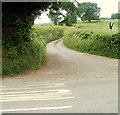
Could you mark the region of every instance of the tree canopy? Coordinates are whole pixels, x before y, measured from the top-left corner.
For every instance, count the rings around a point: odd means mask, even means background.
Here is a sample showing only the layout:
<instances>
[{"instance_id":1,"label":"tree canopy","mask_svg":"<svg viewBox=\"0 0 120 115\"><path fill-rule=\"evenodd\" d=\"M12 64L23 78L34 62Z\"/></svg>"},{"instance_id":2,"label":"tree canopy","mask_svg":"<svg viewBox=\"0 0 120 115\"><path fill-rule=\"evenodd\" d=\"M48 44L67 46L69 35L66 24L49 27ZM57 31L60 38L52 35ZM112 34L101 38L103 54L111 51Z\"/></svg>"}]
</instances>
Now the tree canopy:
<instances>
[{"instance_id":1,"label":"tree canopy","mask_svg":"<svg viewBox=\"0 0 120 115\"><path fill-rule=\"evenodd\" d=\"M100 9L97 5L97 3L85 2L84 3L78 4L78 15L81 19L82 21L89 20L87 21L91 22L91 20L99 20L100 14Z\"/></svg>"},{"instance_id":2,"label":"tree canopy","mask_svg":"<svg viewBox=\"0 0 120 115\"><path fill-rule=\"evenodd\" d=\"M30 29L33 24L34 20L37 17L35 16L41 15L42 12L45 11L49 10L49 14L48 15L53 23L56 24L62 25L64 24L68 26L70 26L74 23L76 23L78 15L82 20L88 20L90 23L90 21L95 19L99 19L99 16L100 8L98 8L96 3L89 3L91 2L86 3L78 4L78 6L73 3L75 2L3 2L2 5L2 27L3 35L2 33L3 39L3 47L7 47L7 46L11 45L19 47L21 42L25 42L23 41L29 42L30 38L29 35Z\"/></svg>"},{"instance_id":3,"label":"tree canopy","mask_svg":"<svg viewBox=\"0 0 120 115\"><path fill-rule=\"evenodd\" d=\"M52 7L50 10L48 16L55 25L61 25L66 24L64 25L70 26L77 21L77 9L73 2L66 2L68 3L64 3L56 12Z\"/></svg>"},{"instance_id":4,"label":"tree canopy","mask_svg":"<svg viewBox=\"0 0 120 115\"><path fill-rule=\"evenodd\" d=\"M81 18L82 21L89 20L87 21L91 22L91 20L99 20L100 14L100 9L97 5L97 3L86 2L80 3L76 1L72 2L70 2L63 4L56 12L55 10L51 8L49 12L48 16L55 25L61 25L66 24L64 25L70 26L74 23L76 23L78 17Z\"/></svg>"},{"instance_id":5,"label":"tree canopy","mask_svg":"<svg viewBox=\"0 0 120 115\"><path fill-rule=\"evenodd\" d=\"M33 24L34 20L36 16L41 14L41 13L49 8L53 8L53 9L57 10L59 6L62 3L58 2L3 2L2 5L2 22L3 38L3 48L4 46L7 47L9 43L9 45L19 46L19 44L23 41L29 41L29 31L31 27Z\"/></svg>"},{"instance_id":6,"label":"tree canopy","mask_svg":"<svg viewBox=\"0 0 120 115\"><path fill-rule=\"evenodd\" d=\"M120 19L120 13L114 13L111 15L111 19Z\"/></svg>"}]
</instances>

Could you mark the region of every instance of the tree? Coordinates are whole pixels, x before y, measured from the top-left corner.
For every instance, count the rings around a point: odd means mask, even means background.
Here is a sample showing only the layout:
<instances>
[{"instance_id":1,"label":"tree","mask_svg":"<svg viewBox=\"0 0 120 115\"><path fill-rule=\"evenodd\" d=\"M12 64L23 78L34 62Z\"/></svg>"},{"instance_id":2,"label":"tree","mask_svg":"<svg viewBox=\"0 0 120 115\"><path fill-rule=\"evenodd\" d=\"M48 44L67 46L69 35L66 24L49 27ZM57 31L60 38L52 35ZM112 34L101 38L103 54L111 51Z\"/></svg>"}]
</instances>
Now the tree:
<instances>
[{"instance_id":1,"label":"tree","mask_svg":"<svg viewBox=\"0 0 120 115\"><path fill-rule=\"evenodd\" d=\"M20 47L21 42L25 42L23 41L29 42L30 40L29 35L29 31L32 25L33 25L34 19L37 17L35 16L41 15L42 11L44 11L48 9L49 8L54 8L52 9L57 10L59 6L62 3L58 2L26 2L3 2L2 5L2 32L3 39L2 37L3 43L3 47L7 48L7 47L11 45L12 46Z\"/></svg>"},{"instance_id":2,"label":"tree","mask_svg":"<svg viewBox=\"0 0 120 115\"><path fill-rule=\"evenodd\" d=\"M111 19L120 19L120 13L115 13L117 14L113 13L111 16Z\"/></svg>"},{"instance_id":3,"label":"tree","mask_svg":"<svg viewBox=\"0 0 120 115\"><path fill-rule=\"evenodd\" d=\"M74 23L76 23L77 19L77 9L73 2L67 2L63 4L62 5L56 12L55 10L51 8L49 12L48 16L55 25L61 25L66 24L64 25L70 26Z\"/></svg>"},{"instance_id":4,"label":"tree","mask_svg":"<svg viewBox=\"0 0 120 115\"><path fill-rule=\"evenodd\" d=\"M82 21L89 20L87 21L91 22L91 20L99 20L100 14L100 9L97 5L97 3L85 2L84 3L78 4L78 15L81 19Z\"/></svg>"},{"instance_id":5,"label":"tree","mask_svg":"<svg viewBox=\"0 0 120 115\"><path fill-rule=\"evenodd\" d=\"M60 11L58 10L59 11L54 11L52 8L49 12L48 16L55 25L59 25L59 19L60 21L62 17L58 17L61 15L62 15Z\"/></svg>"}]
</instances>

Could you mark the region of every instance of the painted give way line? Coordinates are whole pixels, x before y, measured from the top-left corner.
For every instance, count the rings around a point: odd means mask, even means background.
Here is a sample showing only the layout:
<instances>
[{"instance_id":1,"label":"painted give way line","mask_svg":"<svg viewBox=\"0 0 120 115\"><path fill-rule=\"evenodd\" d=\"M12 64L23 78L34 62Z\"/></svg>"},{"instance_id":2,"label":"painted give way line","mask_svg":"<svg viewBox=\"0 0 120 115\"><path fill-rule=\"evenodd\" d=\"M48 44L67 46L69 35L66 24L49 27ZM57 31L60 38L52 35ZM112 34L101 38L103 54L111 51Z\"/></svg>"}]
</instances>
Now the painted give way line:
<instances>
[{"instance_id":1,"label":"painted give way line","mask_svg":"<svg viewBox=\"0 0 120 115\"><path fill-rule=\"evenodd\" d=\"M19 109L10 109L4 110L0 110L0 112L8 112L21 111L29 111L42 110L47 110L60 109L65 109L73 107L71 106L61 106L57 107L47 107L37 108L33 108Z\"/></svg>"}]
</instances>

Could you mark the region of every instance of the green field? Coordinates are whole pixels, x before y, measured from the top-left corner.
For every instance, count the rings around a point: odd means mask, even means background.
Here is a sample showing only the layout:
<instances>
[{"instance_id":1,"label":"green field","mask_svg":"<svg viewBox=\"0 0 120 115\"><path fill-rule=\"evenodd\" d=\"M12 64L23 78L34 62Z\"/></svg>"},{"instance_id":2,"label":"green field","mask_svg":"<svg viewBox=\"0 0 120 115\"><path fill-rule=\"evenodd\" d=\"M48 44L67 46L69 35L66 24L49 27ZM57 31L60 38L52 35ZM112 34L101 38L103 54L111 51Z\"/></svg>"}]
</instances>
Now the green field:
<instances>
[{"instance_id":1,"label":"green field","mask_svg":"<svg viewBox=\"0 0 120 115\"><path fill-rule=\"evenodd\" d=\"M113 58L119 58L119 52L118 48L120 41L120 34L118 34L118 20L103 20L94 22L91 23L78 21L78 23L73 25L75 26L73 27L71 27L65 30L64 33L64 44L68 47L72 49L80 52L93 54L97 55L110 57ZM112 21L113 21L115 25L112 33L111 35L111 30L109 28L109 22Z\"/></svg>"},{"instance_id":2,"label":"green field","mask_svg":"<svg viewBox=\"0 0 120 115\"><path fill-rule=\"evenodd\" d=\"M88 30L92 31L97 32L112 33L111 32L109 28L109 24L111 21L115 23L114 24L113 33L117 33L118 31L118 20L116 19L114 20L106 20L94 21L90 23L81 21L78 21L77 24L74 24L75 27L78 27L82 30Z\"/></svg>"}]
</instances>

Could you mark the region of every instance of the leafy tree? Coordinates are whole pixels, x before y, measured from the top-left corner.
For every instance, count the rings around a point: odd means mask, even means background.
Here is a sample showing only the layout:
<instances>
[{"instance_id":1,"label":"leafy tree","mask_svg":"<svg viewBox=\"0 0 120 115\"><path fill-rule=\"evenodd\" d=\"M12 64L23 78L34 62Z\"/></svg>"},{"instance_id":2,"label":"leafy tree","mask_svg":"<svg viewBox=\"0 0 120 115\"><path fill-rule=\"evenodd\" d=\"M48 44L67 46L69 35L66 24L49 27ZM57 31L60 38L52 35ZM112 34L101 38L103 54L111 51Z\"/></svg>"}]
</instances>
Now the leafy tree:
<instances>
[{"instance_id":1,"label":"leafy tree","mask_svg":"<svg viewBox=\"0 0 120 115\"><path fill-rule=\"evenodd\" d=\"M55 11L52 9L51 9L48 16L55 25L58 25L59 24L59 20L63 17L59 17L59 15L62 15L60 11Z\"/></svg>"},{"instance_id":2,"label":"leafy tree","mask_svg":"<svg viewBox=\"0 0 120 115\"><path fill-rule=\"evenodd\" d=\"M2 5L2 32L3 39L2 37L3 43L3 47L8 48L10 46L22 47L20 45L20 43L25 41L29 42L29 35L30 29L33 24L34 20L37 17L35 16L41 15L42 11L44 11L48 9L49 8L54 8L52 9L57 10L59 6L62 3L58 2L26 2L3 2Z\"/></svg>"},{"instance_id":3,"label":"leafy tree","mask_svg":"<svg viewBox=\"0 0 120 115\"><path fill-rule=\"evenodd\" d=\"M56 12L55 10L51 8L49 12L48 16L55 25L61 25L66 24L64 25L70 26L74 23L76 23L77 19L77 9L73 2L67 2L63 4L62 5Z\"/></svg>"},{"instance_id":4,"label":"leafy tree","mask_svg":"<svg viewBox=\"0 0 120 115\"><path fill-rule=\"evenodd\" d=\"M111 19L120 19L120 13L115 13L117 14L113 13L111 16Z\"/></svg>"},{"instance_id":5,"label":"leafy tree","mask_svg":"<svg viewBox=\"0 0 120 115\"><path fill-rule=\"evenodd\" d=\"M97 5L97 3L85 2L84 3L78 4L78 15L81 19L82 21L89 20L87 21L91 22L91 20L99 20L100 13L100 9Z\"/></svg>"}]
</instances>

